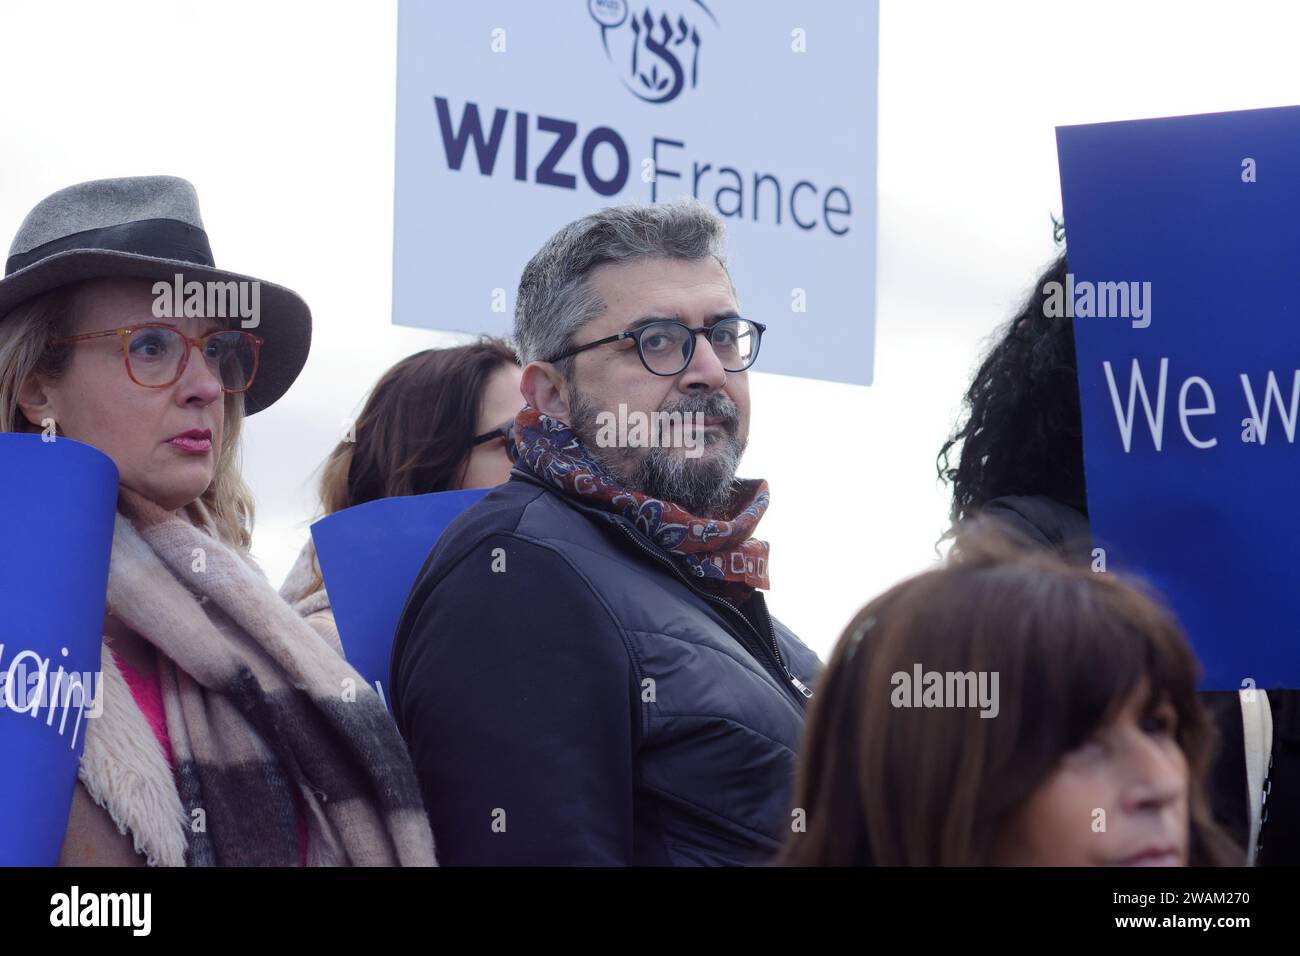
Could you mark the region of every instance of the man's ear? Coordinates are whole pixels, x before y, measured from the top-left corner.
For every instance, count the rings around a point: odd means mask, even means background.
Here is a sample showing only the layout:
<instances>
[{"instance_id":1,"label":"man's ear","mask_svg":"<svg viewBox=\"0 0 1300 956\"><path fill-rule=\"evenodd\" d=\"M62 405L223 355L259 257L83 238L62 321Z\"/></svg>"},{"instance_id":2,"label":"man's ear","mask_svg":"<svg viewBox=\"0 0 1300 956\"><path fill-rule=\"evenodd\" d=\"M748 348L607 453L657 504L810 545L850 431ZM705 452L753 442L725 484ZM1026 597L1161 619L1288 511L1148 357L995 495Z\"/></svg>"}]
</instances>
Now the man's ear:
<instances>
[{"instance_id":1,"label":"man's ear","mask_svg":"<svg viewBox=\"0 0 1300 956\"><path fill-rule=\"evenodd\" d=\"M37 374L31 373L19 390L17 400L18 408L33 427L44 429L46 420L57 420L57 415L54 410L51 396L44 381Z\"/></svg>"},{"instance_id":2,"label":"man's ear","mask_svg":"<svg viewBox=\"0 0 1300 956\"><path fill-rule=\"evenodd\" d=\"M525 366L522 375L520 390L527 403L543 414L567 422L570 411L568 386L564 378L552 363L536 361Z\"/></svg>"}]
</instances>

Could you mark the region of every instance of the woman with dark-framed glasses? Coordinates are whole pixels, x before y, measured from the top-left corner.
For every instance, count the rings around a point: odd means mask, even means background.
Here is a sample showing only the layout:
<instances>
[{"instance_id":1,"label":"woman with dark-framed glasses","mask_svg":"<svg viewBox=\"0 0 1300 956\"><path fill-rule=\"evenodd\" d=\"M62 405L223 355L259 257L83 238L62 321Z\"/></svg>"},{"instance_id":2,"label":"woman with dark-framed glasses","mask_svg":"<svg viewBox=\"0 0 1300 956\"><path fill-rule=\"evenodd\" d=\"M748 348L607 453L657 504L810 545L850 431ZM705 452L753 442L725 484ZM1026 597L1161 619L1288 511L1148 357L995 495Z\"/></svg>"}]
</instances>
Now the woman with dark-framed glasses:
<instances>
[{"instance_id":1,"label":"woman with dark-framed glasses","mask_svg":"<svg viewBox=\"0 0 1300 956\"><path fill-rule=\"evenodd\" d=\"M514 351L505 341L485 336L471 345L422 351L406 357L383 374L369 396L351 434L337 444L324 463L318 489L322 516L373 500L459 489L490 488L507 480L512 466L513 442L508 439L514 418L523 403L519 388L521 372ZM332 608L309 537L280 592L313 627L338 641Z\"/></svg>"}]
</instances>

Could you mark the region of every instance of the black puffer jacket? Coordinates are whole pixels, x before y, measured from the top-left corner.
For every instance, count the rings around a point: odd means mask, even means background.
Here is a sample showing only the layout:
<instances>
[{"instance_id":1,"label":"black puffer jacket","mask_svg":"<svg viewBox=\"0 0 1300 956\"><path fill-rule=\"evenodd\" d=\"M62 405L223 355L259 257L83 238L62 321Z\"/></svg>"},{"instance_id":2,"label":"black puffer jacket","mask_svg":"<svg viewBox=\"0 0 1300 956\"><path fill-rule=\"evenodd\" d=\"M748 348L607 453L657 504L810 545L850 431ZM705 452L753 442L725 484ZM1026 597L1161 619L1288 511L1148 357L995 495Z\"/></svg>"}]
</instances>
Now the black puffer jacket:
<instances>
[{"instance_id":1,"label":"black puffer jacket","mask_svg":"<svg viewBox=\"0 0 1300 956\"><path fill-rule=\"evenodd\" d=\"M518 465L511 479L459 517L440 538L414 585L395 637L391 679L394 715L412 753L442 863L456 864L764 864L791 832L790 799L808 695L820 663L815 654L768 614L760 593L741 612L704 593L627 520L562 497Z\"/></svg>"}]
</instances>

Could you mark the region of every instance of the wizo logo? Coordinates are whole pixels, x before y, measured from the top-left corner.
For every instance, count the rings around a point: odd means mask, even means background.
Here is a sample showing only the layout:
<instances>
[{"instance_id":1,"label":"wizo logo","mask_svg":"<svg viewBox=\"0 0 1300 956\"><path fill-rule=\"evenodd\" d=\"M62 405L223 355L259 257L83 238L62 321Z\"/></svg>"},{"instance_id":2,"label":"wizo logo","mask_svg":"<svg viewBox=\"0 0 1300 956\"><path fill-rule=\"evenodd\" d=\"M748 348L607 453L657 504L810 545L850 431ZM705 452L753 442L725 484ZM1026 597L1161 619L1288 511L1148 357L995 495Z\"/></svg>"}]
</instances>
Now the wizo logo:
<instances>
[{"instance_id":1,"label":"wizo logo","mask_svg":"<svg viewBox=\"0 0 1300 956\"><path fill-rule=\"evenodd\" d=\"M661 0L653 6L648 4L639 10L631 8L626 0L588 0L588 10L599 28L602 46L626 88L641 100L656 104L671 102L687 88L696 89L700 76L701 37L698 29L706 17L716 28L717 20L702 0Z\"/></svg>"}]
</instances>

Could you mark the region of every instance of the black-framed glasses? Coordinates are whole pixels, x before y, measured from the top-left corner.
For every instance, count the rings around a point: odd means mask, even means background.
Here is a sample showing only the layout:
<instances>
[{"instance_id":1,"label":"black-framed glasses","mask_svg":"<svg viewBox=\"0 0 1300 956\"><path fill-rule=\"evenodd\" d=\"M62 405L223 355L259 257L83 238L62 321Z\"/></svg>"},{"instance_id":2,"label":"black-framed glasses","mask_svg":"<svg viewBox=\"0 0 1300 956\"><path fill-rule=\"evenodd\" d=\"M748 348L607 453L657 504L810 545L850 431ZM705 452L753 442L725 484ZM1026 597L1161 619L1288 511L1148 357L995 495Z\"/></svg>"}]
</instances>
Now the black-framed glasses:
<instances>
[{"instance_id":1,"label":"black-framed glasses","mask_svg":"<svg viewBox=\"0 0 1300 956\"><path fill-rule=\"evenodd\" d=\"M497 427L474 437L472 447L478 446L499 438L504 439L506 451L512 461L516 459L516 451L513 436L514 421L513 419Z\"/></svg>"},{"instance_id":2,"label":"black-framed glasses","mask_svg":"<svg viewBox=\"0 0 1300 956\"><path fill-rule=\"evenodd\" d=\"M692 360L697 336L706 335L726 372L742 372L751 367L758 355L762 335L767 327L762 323L738 317L721 320L711 325L693 329L675 320L657 320L635 329L629 330L576 347L550 360L556 362L596 347L626 339L635 340L642 364L647 370L658 376L675 376L685 370Z\"/></svg>"}]
</instances>

